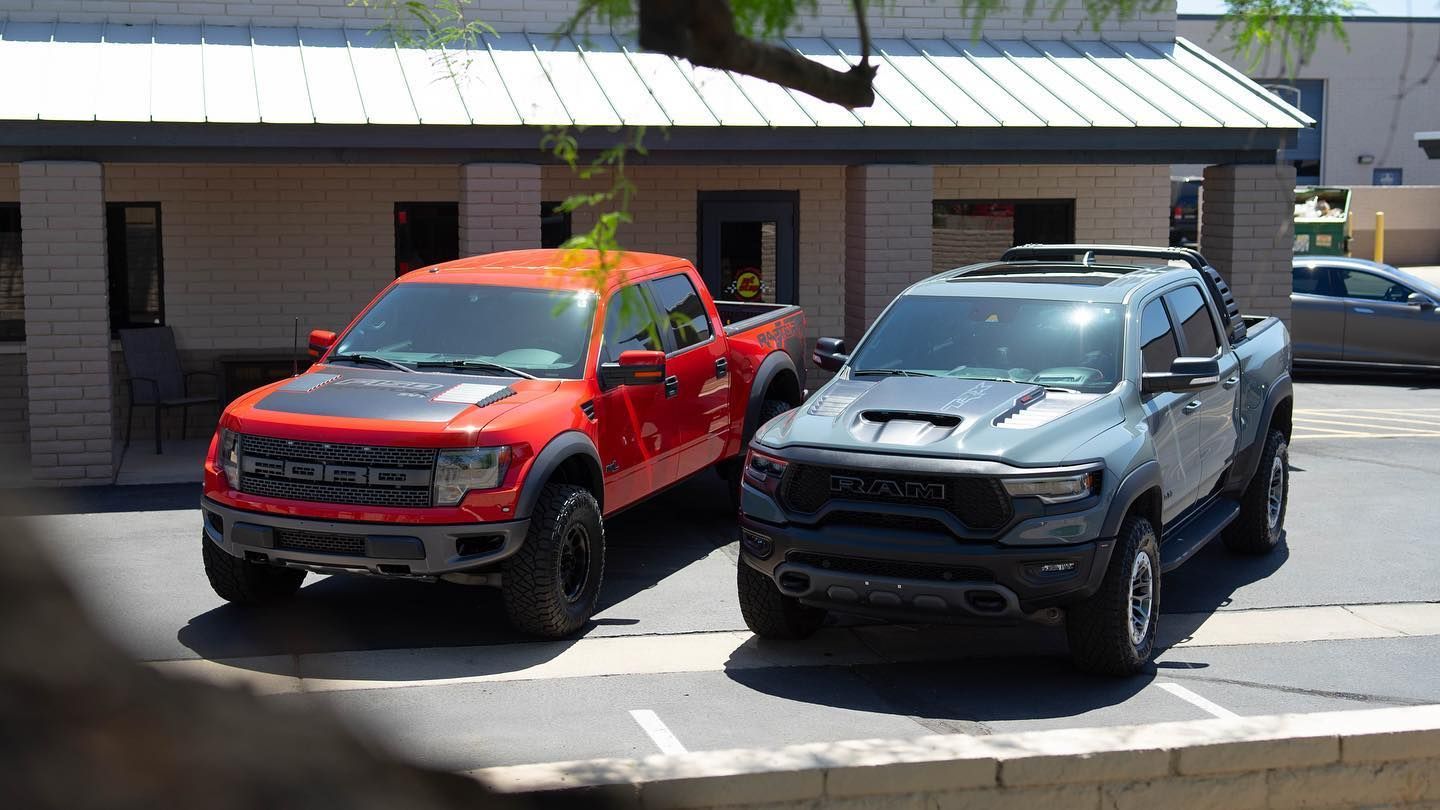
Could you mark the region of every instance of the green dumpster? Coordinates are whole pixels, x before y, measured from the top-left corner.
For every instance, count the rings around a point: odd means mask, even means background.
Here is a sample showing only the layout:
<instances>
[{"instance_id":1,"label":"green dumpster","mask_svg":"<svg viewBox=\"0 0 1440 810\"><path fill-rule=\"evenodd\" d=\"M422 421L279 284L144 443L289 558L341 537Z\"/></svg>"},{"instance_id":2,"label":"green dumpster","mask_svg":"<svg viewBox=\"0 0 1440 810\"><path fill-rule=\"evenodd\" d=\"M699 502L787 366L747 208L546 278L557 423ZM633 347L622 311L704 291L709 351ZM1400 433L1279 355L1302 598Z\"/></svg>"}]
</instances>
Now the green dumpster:
<instances>
[{"instance_id":1,"label":"green dumpster","mask_svg":"<svg viewBox=\"0 0 1440 810\"><path fill-rule=\"evenodd\" d=\"M1294 254L1329 255L1346 255L1348 251L1351 189L1339 187L1307 187L1297 187L1295 194L1294 219L1295 230L1294 245Z\"/></svg>"}]
</instances>

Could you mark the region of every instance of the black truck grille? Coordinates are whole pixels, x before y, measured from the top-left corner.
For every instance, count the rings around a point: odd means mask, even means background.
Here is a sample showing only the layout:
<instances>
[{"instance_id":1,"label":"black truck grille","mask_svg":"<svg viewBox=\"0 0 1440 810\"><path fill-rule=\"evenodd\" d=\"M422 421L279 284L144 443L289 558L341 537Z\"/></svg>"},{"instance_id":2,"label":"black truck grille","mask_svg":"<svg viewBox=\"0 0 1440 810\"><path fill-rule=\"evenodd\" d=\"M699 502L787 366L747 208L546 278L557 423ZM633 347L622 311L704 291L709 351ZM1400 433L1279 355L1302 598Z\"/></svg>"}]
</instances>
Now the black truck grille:
<instances>
[{"instance_id":1,"label":"black truck grille","mask_svg":"<svg viewBox=\"0 0 1440 810\"><path fill-rule=\"evenodd\" d=\"M886 561L827 555L805 552L790 552L787 556L787 561L828 570L862 575L949 582L994 582L993 574L985 569L971 566L947 566L896 561Z\"/></svg>"},{"instance_id":2,"label":"black truck grille","mask_svg":"<svg viewBox=\"0 0 1440 810\"><path fill-rule=\"evenodd\" d=\"M424 448L384 447L288 440L242 434L240 441L242 468L239 491L260 496L325 503L403 507L430 507L432 495L430 481L438 451ZM289 462L300 462L298 470Z\"/></svg>"},{"instance_id":3,"label":"black truck grille","mask_svg":"<svg viewBox=\"0 0 1440 810\"><path fill-rule=\"evenodd\" d=\"M933 476L881 472L791 463L781 486L786 507L801 513L815 513L833 498L858 501L910 506L927 506L947 510L969 528L980 530L997 530L1009 523L1014 514L1011 500L998 479L984 476Z\"/></svg>"},{"instance_id":4,"label":"black truck grille","mask_svg":"<svg viewBox=\"0 0 1440 810\"><path fill-rule=\"evenodd\" d=\"M277 548L295 551L365 556L365 538L360 536L286 529L278 529L275 534Z\"/></svg>"}]
</instances>

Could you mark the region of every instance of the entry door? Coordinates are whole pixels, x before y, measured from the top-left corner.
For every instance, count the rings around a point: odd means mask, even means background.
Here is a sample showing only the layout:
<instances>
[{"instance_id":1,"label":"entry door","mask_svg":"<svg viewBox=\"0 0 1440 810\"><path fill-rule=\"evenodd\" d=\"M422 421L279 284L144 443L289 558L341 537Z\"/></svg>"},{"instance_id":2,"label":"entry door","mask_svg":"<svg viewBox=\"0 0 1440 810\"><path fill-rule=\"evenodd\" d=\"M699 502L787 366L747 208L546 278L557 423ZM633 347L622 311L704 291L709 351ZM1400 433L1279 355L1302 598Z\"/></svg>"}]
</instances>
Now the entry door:
<instances>
[{"instance_id":1,"label":"entry door","mask_svg":"<svg viewBox=\"0 0 1440 810\"><path fill-rule=\"evenodd\" d=\"M699 253L701 274L713 297L720 300L791 304L797 303L797 192L702 192L699 199Z\"/></svg>"}]
</instances>

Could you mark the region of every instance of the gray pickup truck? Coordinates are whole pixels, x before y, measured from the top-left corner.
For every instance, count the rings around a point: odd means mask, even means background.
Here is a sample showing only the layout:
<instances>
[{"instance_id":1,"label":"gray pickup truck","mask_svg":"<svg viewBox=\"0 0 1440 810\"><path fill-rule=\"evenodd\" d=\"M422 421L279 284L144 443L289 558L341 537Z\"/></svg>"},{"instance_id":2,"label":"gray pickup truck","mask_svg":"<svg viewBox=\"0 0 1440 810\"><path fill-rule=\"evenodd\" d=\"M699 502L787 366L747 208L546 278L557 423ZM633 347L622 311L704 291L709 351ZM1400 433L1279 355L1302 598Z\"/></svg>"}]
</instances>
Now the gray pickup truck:
<instances>
[{"instance_id":1,"label":"gray pickup truck","mask_svg":"<svg viewBox=\"0 0 1440 810\"><path fill-rule=\"evenodd\" d=\"M851 351L838 338L817 340L813 361L837 375L802 406L763 425L752 442L742 473L739 597L746 624L762 638L800 638L818 630L828 610L903 621L1064 622L1075 664L1085 671L1124 675L1145 667L1154 651L1162 577L1218 535L1236 552L1259 554L1273 550L1282 535L1288 491L1287 449L1292 417L1291 348L1286 326L1273 317L1242 316L1223 278L1193 249L1097 245L1032 245L1009 249L1000 260L941 273L907 288Z\"/></svg>"}]
</instances>

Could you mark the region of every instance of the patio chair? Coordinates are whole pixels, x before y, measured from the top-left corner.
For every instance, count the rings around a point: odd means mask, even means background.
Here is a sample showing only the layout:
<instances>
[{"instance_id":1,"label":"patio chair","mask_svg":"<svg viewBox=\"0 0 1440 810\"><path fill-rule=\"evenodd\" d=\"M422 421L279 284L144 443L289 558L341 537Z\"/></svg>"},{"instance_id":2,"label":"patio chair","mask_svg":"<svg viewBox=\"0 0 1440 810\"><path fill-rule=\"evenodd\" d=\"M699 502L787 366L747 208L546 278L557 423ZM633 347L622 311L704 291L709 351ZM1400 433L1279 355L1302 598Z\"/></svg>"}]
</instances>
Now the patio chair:
<instances>
[{"instance_id":1,"label":"patio chair","mask_svg":"<svg viewBox=\"0 0 1440 810\"><path fill-rule=\"evenodd\" d=\"M128 450L136 408L148 406L154 409L156 455L162 454L161 435L162 415L167 410L182 409L181 439L185 438L189 407L219 403L219 397L214 394L196 394L191 389L191 381L198 376L210 377L218 383L218 377L212 372L200 371L184 372L181 365L172 328L166 326L118 330L122 351L129 374L129 407L124 445Z\"/></svg>"}]
</instances>

